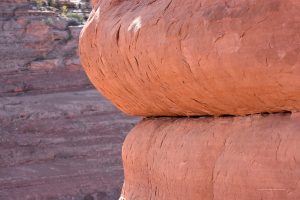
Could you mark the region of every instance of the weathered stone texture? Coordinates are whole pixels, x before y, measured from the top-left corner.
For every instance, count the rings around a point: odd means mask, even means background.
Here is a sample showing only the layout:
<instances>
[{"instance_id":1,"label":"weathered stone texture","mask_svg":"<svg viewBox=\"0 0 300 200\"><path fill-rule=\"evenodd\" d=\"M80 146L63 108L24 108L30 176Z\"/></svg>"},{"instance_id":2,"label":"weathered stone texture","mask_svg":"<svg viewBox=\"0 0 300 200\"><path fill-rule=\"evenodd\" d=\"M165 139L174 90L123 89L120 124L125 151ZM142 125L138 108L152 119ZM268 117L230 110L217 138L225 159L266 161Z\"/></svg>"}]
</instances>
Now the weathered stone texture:
<instances>
[{"instance_id":1,"label":"weathered stone texture","mask_svg":"<svg viewBox=\"0 0 300 200\"><path fill-rule=\"evenodd\" d=\"M126 138L123 148L123 160L125 172L125 178L123 190L123 196L128 200L184 200L231 200L235 199L246 200L300 200L300 154L299 150L300 140L300 114L273 114L265 116L257 115L242 117L202 118L171 118L145 119L134 128Z\"/></svg>"},{"instance_id":2,"label":"weathered stone texture","mask_svg":"<svg viewBox=\"0 0 300 200\"><path fill-rule=\"evenodd\" d=\"M121 148L123 140L128 132L137 121L137 118L129 118L115 109L110 103L105 100L94 90L89 90L78 92L68 92L37 95L28 95L16 97L0 97L0 199L11 200L68 200L72 199L83 200L89 196L93 196L94 200L115 200L119 197L123 180L123 171L121 163Z\"/></svg>"},{"instance_id":3,"label":"weathered stone texture","mask_svg":"<svg viewBox=\"0 0 300 200\"><path fill-rule=\"evenodd\" d=\"M32 9L33 5L30 1L9 1L5 0L0 2L0 47L0 96L13 95L23 92L34 91L66 90L73 88L84 88L91 86L83 71L77 54L78 40L81 26L71 26L70 21L56 13L51 11L41 11Z\"/></svg>"},{"instance_id":4,"label":"weathered stone texture","mask_svg":"<svg viewBox=\"0 0 300 200\"><path fill-rule=\"evenodd\" d=\"M150 116L137 125L126 138L122 155L125 172L125 178L122 195L125 200L294 200L300 199L300 153L298 149L300 142L300 58L300 1L294 0L169 0L94 0L92 13L80 36L80 54L83 65L92 83L121 110L130 115Z\"/></svg>"},{"instance_id":5,"label":"weathered stone texture","mask_svg":"<svg viewBox=\"0 0 300 200\"><path fill-rule=\"evenodd\" d=\"M300 61L299 57L300 49L300 2L296 0L237 0L224 1L220 0L184 0L134 0L130 1L116 0L102 0L95 4L88 23L82 31L80 42L81 59L89 77L96 87L117 106L123 111L131 115L154 116L162 116L221 115L226 114L241 115L265 112L300 111Z\"/></svg>"}]
</instances>

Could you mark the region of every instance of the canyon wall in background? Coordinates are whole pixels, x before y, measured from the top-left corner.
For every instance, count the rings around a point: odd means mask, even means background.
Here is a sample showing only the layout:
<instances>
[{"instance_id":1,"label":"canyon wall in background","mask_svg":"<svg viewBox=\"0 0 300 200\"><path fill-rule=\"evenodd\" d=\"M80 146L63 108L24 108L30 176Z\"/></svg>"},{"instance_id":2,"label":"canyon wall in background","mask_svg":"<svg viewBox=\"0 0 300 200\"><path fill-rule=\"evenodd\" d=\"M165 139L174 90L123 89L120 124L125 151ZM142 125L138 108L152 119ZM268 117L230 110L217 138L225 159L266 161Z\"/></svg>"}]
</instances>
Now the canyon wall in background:
<instances>
[{"instance_id":1,"label":"canyon wall in background","mask_svg":"<svg viewBox=\"0 0 300 200\"><path fill-rule=\"evenodd\" d=\"M34 2L26 0L5 0L0 2L0 41L1 45L0 52L0 96L13 95L24 92L37 92L64 91L81 88L87 88L91 86L82 69L77 53L78 39L82 26L75 21L69 18L61 16L60 11L56 12L49 9L44 10L38 9Z\"/></svg>"},{"instance_id":2,"label":"canyon wall in background","mask_svg":"<svg viewBox=\"0 0 300 200\"><path fill-rule=\"evenodd\" d=\"M20 0L1 0L0 5L0 199L13 200L111 200L118 199L123 181L123 171L121 161L121 145L126 135L136 121L136 118L129 118L118 111L100 95L93 88L81 67L77 52L79 34L82 28L82 20L70 2L55 1L63 4L58 9L47 7L44 2ZM73 9L73 13L61 13L66 11L60 9L67 3L69 11Z\"/></svg>"}]
</instances>

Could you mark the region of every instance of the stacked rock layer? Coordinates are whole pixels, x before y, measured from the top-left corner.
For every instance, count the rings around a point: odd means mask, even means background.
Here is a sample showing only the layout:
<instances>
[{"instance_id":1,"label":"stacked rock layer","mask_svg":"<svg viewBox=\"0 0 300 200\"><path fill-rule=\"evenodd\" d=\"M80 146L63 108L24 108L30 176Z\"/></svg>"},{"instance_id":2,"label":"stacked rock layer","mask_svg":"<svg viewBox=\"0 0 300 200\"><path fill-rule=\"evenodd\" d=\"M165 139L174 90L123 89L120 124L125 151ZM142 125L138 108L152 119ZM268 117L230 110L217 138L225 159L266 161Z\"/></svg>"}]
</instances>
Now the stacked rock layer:
<instances>
[{"instance_id":1,"label":"stacked rock layer","mask_svg":"<svg viewBox=\"0 0 300 200\"><path fill-rule=\"evenodd\" d=\"M160 0L108 1L94 1L94 7L89 19L80 36L80 52L83 65L90 79L98 89L120 109L128 114L150 117L145 119L131 131L123 146L123 159L125 170L125 180L123 190L123 197L128 200L140 199L215 199L299 199L300 159L296 147L300 142L298 134L300 130L298 112L300 108L300 16L299 12L300 4L298 0L279 0L255 1L188 0L183 3L179 0Z\"/></svg>"}]
</instances>

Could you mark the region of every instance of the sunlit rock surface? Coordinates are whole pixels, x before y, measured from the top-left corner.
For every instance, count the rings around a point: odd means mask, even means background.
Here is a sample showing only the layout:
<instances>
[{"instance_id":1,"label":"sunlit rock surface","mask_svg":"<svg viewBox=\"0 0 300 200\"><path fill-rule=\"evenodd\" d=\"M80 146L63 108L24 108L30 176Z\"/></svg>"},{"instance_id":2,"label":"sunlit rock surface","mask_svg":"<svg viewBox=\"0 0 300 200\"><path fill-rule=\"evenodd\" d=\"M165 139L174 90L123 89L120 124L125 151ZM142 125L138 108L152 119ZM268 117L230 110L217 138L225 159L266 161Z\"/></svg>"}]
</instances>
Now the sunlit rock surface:
<instances>
[{"instance_id":1,"label":"sunlit rock surface","mask_svg":"<svg viewBox=\"0 0 300 200\"><path fill-rule=\"evenodd\" d=\"M89 77L99 91L123 111L131 115L154 116L168 116L221 115L226 114L241 115L265 112L300 111L300 39L299 35L300 25L300 2L296 0L270 0L264 1L256 0L252 1L246 0L239 1L203 0L199 1L191 0L186 1L178 0L160 0L152 1L144 0L136 1L111 0L95 3L89 20L82 32L80 42L81 60Z\"/></svg>"},{"instance_id":2,"label":"sunlit rock surface","mask_svg":"<svg viewBox=\"0 0 300 200\"><path fill-rule=\"evenodd\" d=\"M198 118L169 118L147 119L138 124L128 135L123 146L123 159L125 174L123 197L129 200L135 199L144 200L168 200L172 199L181 200L192 200L196 199L207 200L230 200L234 199L245 200L293 200L300 199L300 187L299 183L300 175L300 154L299 150L300 140L300 114L273 114L271 115L255 115L244 117Z\"/></svg>"},{"instance_id":3,"label":"sunlit rock surface","mask_svg":"<svg viewBox=\"0 0 300 200\"><path fill-rule=\"evenodd\" d=\"M81 60L87 74L97 89L121 110L128 114L148 117L136 126L127 137L123 146L123 160L125 176L121 200L259 200L300 200L299 184L300 174L299 168L300 122L299 114L300 106L300 11L300 2L296 0L201 0L197 1L193 0L94 0L92 13L80 36L80 50Z\"/></svg>"}]
</instances>

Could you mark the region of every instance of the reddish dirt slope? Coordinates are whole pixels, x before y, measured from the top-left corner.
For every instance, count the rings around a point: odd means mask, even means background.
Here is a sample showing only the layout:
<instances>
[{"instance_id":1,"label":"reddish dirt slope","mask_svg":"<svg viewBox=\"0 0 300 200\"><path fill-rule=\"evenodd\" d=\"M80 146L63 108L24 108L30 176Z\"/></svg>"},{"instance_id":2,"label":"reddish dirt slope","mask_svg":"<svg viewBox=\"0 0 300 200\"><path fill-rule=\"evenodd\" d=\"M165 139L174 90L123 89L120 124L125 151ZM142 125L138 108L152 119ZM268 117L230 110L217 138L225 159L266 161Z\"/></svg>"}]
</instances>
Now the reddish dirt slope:
<instances>
[{"instance_id":1,"label":"reddish dirt slope","mask_svg":"<svg viewBox=\"0 0 300 200\"><path fill-rule=\"evenodd\" d=\"M113 200L118 198L123 179L123 171L121 163L121 145L126 135L137 120L136 118L129 118L115 109L109 102L105 100L94 89L78 92L68 92L37 95L27 95L15 97L0 97L0 195L0 199L12 200L35 199L39 200L53 197L53 199L68 199L75 198L81 200L87 195L91 194L97 199Z\"/></svg>"}]
</instances>

